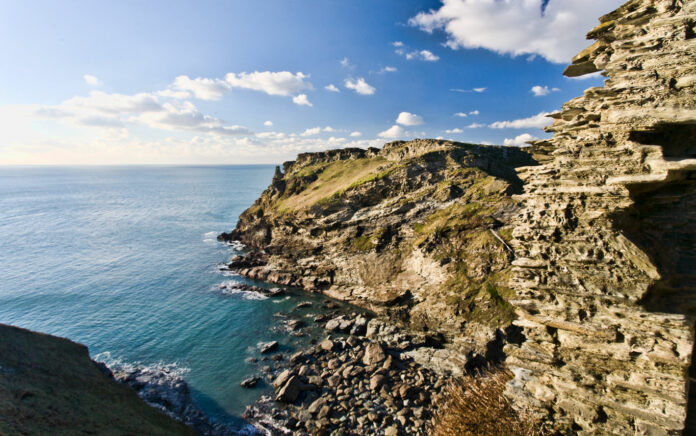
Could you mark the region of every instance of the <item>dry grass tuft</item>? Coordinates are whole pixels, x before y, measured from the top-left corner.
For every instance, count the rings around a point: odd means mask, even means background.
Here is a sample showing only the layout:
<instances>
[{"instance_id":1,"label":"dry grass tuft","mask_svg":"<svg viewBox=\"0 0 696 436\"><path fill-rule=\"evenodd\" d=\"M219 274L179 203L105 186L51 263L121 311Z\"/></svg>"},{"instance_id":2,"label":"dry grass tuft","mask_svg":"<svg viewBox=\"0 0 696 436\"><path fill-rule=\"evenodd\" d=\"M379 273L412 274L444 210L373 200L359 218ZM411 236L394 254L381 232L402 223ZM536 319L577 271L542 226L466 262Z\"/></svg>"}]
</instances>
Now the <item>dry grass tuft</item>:
<instances>
[{"instance_id":1,"label":"dry grass tuft","mask_svg":"<svg viewBox=\"0 0 696 436\"><path fill-rule=\"evenodd\" d=\"M512 377L512 373L504 369L495 368L478 374L464 376L458 381L453 383L446 391L444 401L433 420L434 436L540 436L544 434L536 428L535 422L528 418L520 415L513 409L511 403L503 394L506 384Z\"/></svg>"}]
</instances>

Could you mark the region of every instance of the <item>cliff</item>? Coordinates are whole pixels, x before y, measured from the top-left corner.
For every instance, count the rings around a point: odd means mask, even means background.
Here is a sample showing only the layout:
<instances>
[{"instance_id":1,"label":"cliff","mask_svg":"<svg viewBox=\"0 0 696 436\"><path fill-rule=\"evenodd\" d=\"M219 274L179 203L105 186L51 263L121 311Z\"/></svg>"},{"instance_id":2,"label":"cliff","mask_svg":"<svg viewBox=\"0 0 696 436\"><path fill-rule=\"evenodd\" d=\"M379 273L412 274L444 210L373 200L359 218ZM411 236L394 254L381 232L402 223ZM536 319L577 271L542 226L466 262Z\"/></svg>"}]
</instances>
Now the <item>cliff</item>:
<instances>
[{"instance_id":1,"label":"cliff","mask_svg":"<svg viewBox=\"0 0 696 436\"><path fill-rule=\"evenodd\" d=\"M525 192L517 198L524 206L514 226L512 245L516 253L512 286L516 290L517 325L524 328L525 343L506 346L507 362L517 375L508 392L518 406L534 410L563 433L592 434L681 434L687 413L690 378L695 376L692 361L696 307L696 32L696 1L634 0L600 19L601 24L587 36L598 41L576 57L565 74L575 76L602 70L607 78L604 87L588 89L583 95L565 104L547 131L554 133L553 139L536 143L532 151L542 165L519 170Z\"/></svg>"},{"instance_id":2,"label":"cliff","mask_svg":"<svg viewBox=\"0 0 696 436\"><path fill-rule=\"evenodd\" d=\"M380 149L349 149L303 154L277 171L272 184L250 208L242 214L234 231L220 236L225 240L240 240L253 251L248 257L232 260L230 267L248 277L323 292L331 296L372 310L409 330L425 333L433 344L445 343L463 356L463 363L476 355L491 357L490 343L498 341L514 317L513 308L506 301L514 293L508 286L512 256L508 241L511 236L510 218L520 212L511 194L521 192L521 183L513 168L534 163L530 156L519 149L476 145L434 140L417 140L409 142L393 142Z\"/></svg>"},{"instance_id":3,"label":"cliff","mask_svg":"<svg viewBox=\"0 0 696 436\"><path fill-rule=\"evenodd\" d=\"M194 435L192 430L145 403L132 389L113 380L109 375L108 369L99 366L89 358L87 347L65 339L0 324L0 434L59 435L94 434L114 435L131 434L166 435Z\"/></svg>"},{"instance_id":4,"label":"cliff","mask_svg":"<svg viewBox=\"0 0 696 436\"><path fill-rule=\"evenodd\" d=\"M233 259L229 267L247 276L319 291L367 307L409 330L418 331L467 357L451 360L468 368L477 356L496 361L502 346L506 365L515 373L506 393L516 407L538 418L552 431L562 434L685 434L696 432L696 390L689 390L696 373L693 357L696 302L696 0L632 0L600 19L600 25L587 35L597 41L573 59L565 74L571 77L602 71L607 78L603 87L589 89L551 116L553 139L535 142L528 151L427 140L390 143L381 150L342 150L301 155L277 171L271 186L241 218L236 229L220 239L240 239L252 249L247 257Z\"/></svg>"}]
</instances>

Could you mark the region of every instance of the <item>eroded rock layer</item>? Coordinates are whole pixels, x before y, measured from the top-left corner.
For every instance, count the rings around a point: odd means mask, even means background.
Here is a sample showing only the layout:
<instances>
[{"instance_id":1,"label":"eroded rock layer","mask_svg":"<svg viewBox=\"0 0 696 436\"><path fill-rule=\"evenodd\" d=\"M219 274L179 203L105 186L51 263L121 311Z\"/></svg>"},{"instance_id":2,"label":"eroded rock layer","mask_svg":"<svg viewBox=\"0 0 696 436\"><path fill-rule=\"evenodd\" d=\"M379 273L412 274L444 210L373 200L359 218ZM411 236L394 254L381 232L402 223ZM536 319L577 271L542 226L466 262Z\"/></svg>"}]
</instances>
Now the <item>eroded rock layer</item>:
<instances>
[{"instance_id":1,"label":"eroded rock layer","mask_svg":"<svg viewBox=\"0 0 696 436\"><path fill-rule=\"evenodd\" d=\"M505 240L511 238L509 222L518 209L510 194L522 191L514 167L531 165L533 161L528 154L518 149L482 146L434 140L417 140L408 142L393 142L380 149L349 149L303 154L295 161L286 163L283 172L278 170L272 184L250 209L242 214L235 230L220 239L243 241L251 250L250 255L231 261L230 268L248 277L323 292L333 297L368 308L411 330L424 332L436 343L444 342L464 356L461 368L473 355L490 357L490 342L499 341L515 315L505 299L514 294L507 286L513 252Z\"/></svg>"},{"instance_id":2,"label":"eroded rock layer","mask_svg":"<svg viewBox=\"0 0 696 436\"><path fill-rule=\"evenodd\" d=\"M508 391L517 405L537 412L563 433L594 434L679 434L684 428L687 414L696 307L696 43L696 1L658 0L633 0L600 19L601 24L587 36L598 41L575 58L565 75L575 76L605 70L605 87L588 89L583 96L566 103L548 131L555 133L552 140L537 142L533 148L535 158L544 165L520 169L519 174L524 183L523 210L513 231L515 253L513 287L517 291L518 325L524 328L525 343L506 346L507 363L517 374Z\"/></svg>"}]
</instances>

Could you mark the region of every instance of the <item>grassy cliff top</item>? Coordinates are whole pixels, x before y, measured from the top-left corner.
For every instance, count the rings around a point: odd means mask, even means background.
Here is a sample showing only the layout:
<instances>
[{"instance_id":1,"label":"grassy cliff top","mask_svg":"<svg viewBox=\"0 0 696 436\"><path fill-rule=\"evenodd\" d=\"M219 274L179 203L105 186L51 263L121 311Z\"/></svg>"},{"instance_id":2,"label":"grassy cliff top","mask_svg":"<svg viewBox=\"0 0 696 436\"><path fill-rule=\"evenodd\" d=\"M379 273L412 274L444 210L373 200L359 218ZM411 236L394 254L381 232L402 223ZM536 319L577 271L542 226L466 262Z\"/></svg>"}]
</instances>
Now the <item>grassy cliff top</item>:
<instances>
[{"instance_id":1,"label":"grassy cliff top","mask_svg":"<svg viewBox=\"0 0 696 436\"><path fill-rule=\"evenodd\" d=\"M0 324L0 434L59 435L97 434L102 435L194 435L193 431L146 404L131 388L117 383L102 372L90 358L87 347L66 339L39 333L11 326Z\"/></svg>"},{"instance_id":2,"label":"grassy cliff top","mask_svg":"<svg viewBox=\"0 0 696 436\"><path fill-rule=\"evenodd\" d=\"M406 171L409 176L417 176L419 172L430 172L442 170L449 166L477 169L487 174L506 180L513 186L519 181L513 168L533 164L530 155L518 148L480 145L441 140L418 140L410 141L397 141L386 144L382 149L373 148L366 150L355 148L300 154L296 160L284 164L282 195L272 198L273 208L280 213L289 213L299 211L317 205L328 204L350 190L359 189L363 184L396 175L400 171Z\"/></svg>"}]
</instances>

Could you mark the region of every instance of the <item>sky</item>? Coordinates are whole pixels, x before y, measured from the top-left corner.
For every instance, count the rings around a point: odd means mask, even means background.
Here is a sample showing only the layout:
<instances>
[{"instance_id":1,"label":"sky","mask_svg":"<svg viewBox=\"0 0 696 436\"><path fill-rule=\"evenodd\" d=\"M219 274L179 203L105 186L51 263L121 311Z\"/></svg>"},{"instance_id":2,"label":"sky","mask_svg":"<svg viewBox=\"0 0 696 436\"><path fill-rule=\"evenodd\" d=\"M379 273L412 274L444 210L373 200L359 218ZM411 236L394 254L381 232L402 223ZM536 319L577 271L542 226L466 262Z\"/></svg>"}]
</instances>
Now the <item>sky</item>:
<instances>
[{"instance_id":1,"label":"sky","mask_svg":"<svg viewBox=\"0 0 696 436\"><path fill-rule=\"evenodd\" d=\"M0 165L53 164L230 164L279 163L293 159L298 153L345 147L379 147L392 139L443 138L466 142L514 146L549 135L540 128L552 121L546 116L590 87L602 86L604 78L596 74L578 81L561 76L572 57L589 44L584 35L599 23L597 18L621 5L623 0L299 0L102 1L0 0Z\"/></svg>"}]
</instances>

